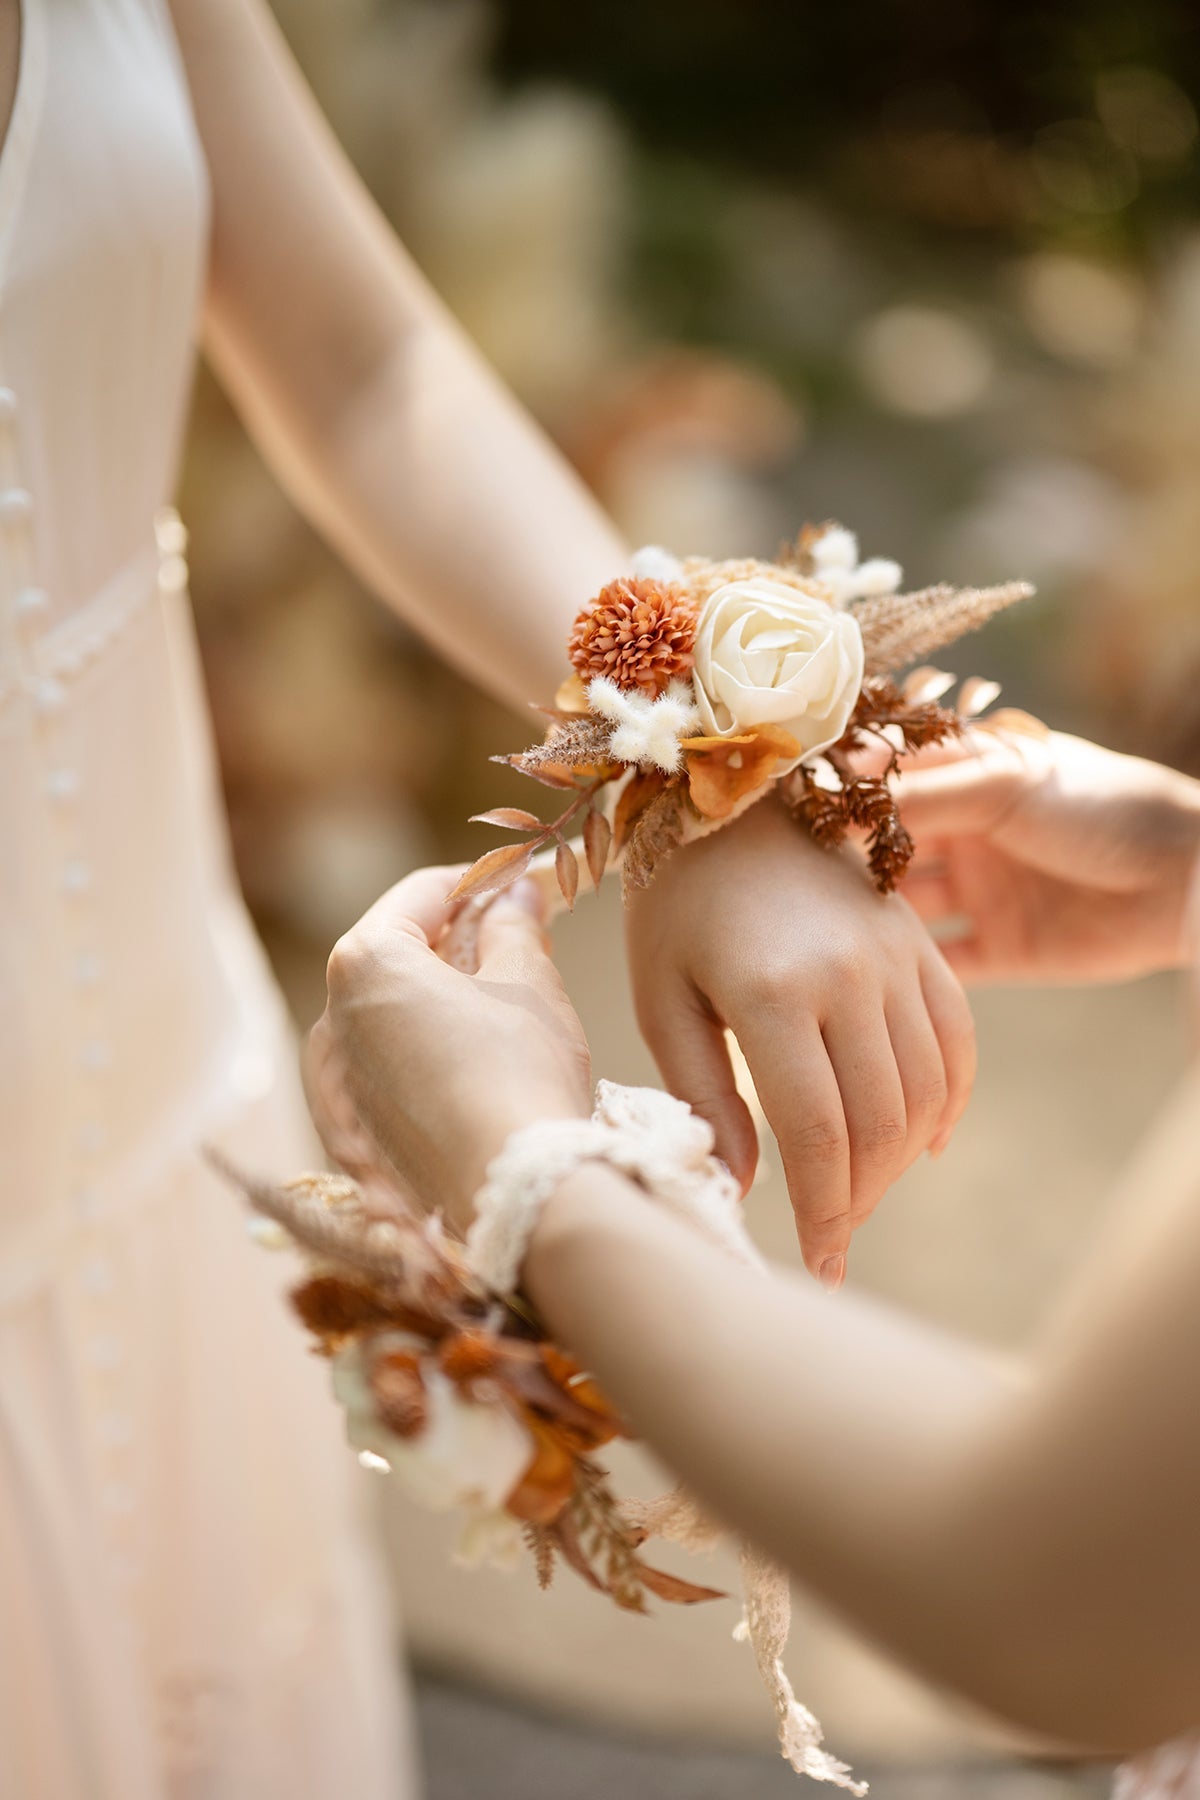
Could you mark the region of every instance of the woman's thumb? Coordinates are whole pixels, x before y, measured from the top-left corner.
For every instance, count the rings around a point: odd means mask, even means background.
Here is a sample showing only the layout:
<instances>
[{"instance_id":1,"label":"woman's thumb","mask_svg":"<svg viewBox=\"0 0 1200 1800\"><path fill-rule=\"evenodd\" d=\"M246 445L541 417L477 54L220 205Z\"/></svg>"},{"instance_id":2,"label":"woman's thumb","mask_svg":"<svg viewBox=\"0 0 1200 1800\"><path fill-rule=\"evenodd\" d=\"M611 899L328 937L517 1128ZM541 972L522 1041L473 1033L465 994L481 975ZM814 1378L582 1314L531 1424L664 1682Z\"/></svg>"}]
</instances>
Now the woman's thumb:
<instances>
[{"instance_id":1,"label":"woman's thumb","mask_svg":"<svg viewBox=\"0 0 1200 1800\"><path fill-rule=\"evenodd\" d=\"M545 905L537 884L529 879L522 879L496 896L484 913L480 922L478 942L478 973L494 979L514 975L513 962L526 974L531 960L539 960L548 954L544 929Z\"/></svg>"}]
</instances>

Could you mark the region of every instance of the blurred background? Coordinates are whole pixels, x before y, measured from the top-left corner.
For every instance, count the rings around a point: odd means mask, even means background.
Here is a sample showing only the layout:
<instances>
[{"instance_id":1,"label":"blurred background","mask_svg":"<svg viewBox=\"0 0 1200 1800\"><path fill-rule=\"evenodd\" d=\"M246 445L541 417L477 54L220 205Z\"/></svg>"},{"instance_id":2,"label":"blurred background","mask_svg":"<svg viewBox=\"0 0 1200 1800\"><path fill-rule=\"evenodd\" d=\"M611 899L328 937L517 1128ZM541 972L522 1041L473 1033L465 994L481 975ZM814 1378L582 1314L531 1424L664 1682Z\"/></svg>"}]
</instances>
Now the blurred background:
<instances>
[{"instance_id":1,"label":"blurred background","mask_svg":"<svg viewBox=\"0 0 1200 1800\"><path fill-rule=\"evenodd\" d=\"M910 583L1029 576L1040 596L947 660L1003 679L1006 699L1063 726L1200 771L1200 199L1197 165L1200 16L1183 0L1088 0L1058 7L977 0L843 0L837 8L759 0L274 0L284 30L343 142L408 246L501 372L582 471L630 539L716 554L771 551L806 519L840 518L858 529L865 553L899 556ZM319 1010L329 943L383 887L420 861L476 855L485 844L469 813L521 797L518 780L485 759L525 743L529 728L464 685L355 585L281 499L213 383L200 382L182 504L193 533L193 584L240 874L300 1022ZM374 1489L419 1668L428 1780L433 1797L791 1793L746 1653L731 1645L732 1606L647 1622L619 1616L583 1590L537 1595L527 1576L465 1575L448 1564L449 1534ZM1153 1112L1189 1040L1181 994L1170 979L1110 991L980 996L981 1074L973 1108L940 1164L913 1170L857 1240L851 1278L1002 1346L1025 1334L1095 1226L1109 1176ZM972 1795L1038 1800L1103 1792L1100 1775L1008 1760L1013 1748L890 1670L801 1602L792 1669L833 1740L894 1800ZM604 1074L651 1079L622 995L618 907L590 898L558 936ZM770 1254L792 1255L785 1194L769 1157L751 1217ZM644 1489L656 1476L633 1456L621 1476Z\"/></svg>"}]
</instances>

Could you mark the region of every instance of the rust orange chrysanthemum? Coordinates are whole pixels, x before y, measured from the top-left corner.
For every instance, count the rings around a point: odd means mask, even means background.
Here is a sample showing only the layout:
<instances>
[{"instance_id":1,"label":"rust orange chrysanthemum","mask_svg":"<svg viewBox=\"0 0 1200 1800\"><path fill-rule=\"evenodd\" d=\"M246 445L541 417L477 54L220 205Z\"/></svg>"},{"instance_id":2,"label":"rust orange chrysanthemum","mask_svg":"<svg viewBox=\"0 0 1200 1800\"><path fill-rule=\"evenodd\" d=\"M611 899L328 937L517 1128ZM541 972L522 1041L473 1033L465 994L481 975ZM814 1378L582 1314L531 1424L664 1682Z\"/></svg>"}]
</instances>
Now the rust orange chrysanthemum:
<instances>
[{"instance_id":1,"label":"rust orange chrysanthemum","mask_svg":"<svg viewBox=\"0 0 1200 1800\"><path fill-rule=\"evenodd\" d=\"M696 621L696 605L682 590L647 579L623 578L610 583L577 618L568 647L572 665L583 680L605 675L624 690L637 689L654 698L672 682L691 672Z\"/></svg>"}]
</instances>

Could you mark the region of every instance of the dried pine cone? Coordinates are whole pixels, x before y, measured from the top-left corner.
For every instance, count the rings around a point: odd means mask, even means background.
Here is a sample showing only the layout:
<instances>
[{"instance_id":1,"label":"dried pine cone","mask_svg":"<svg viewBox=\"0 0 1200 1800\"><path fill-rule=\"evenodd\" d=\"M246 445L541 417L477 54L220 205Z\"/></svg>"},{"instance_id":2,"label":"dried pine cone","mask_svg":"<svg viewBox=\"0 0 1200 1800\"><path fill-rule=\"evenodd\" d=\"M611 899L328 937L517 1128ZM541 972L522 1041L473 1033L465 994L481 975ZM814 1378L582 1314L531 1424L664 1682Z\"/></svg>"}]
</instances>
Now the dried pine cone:
<instances>
[{"instance_id":1,"label":"dried pine cone","mask_svg":"<svg viewBox=\"0 0 1200 1800\"><path fill-rule=\"evenodd\" d=\"M663 692L671 681L691 674L696 618L695 606L681 590L646 579L623 578L609 584L577 618L568 647L570 662L583 680L606 675L624 690L639 689L652 698Z\"/></svg>"}]
</instances>

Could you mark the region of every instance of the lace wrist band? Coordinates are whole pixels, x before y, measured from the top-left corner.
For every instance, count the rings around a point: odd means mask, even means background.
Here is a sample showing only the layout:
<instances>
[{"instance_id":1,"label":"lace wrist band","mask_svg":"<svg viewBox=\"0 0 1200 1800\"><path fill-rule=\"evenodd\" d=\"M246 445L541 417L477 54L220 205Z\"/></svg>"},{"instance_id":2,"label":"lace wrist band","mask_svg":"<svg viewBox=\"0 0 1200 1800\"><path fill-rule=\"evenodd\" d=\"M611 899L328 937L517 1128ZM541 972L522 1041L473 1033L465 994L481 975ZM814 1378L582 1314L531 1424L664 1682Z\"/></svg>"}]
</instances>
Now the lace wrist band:
<instances>
[{"instance_id":1,"label":"lace wrist band","mask_svg":"<svg viewBox=\"0 0 1200 1800\"><path fill-rule=\"evenodd\" d=\"M683 1103L657 1090L624 1088L603 1081L598 1084L596 1109L591 1119L550 1119L517 1130L491 1164L475 1202L475 1219L467 1236L467 1259L472 1272L492 1292L506 1297L517 1289L523 1260L543 1207L559 1184L586 1162L602 1161L640 1184L648 1198L675 1214L729 1255L757 1266L760 1261L741 1224L738 1186L726 1168L714 1157L712 1129Z\"/></svg>"}]
</instances>

